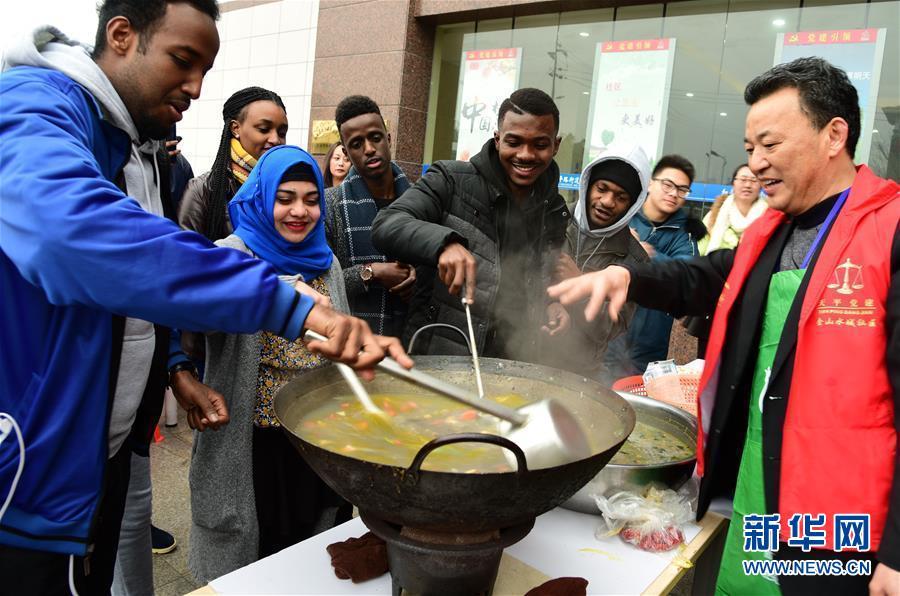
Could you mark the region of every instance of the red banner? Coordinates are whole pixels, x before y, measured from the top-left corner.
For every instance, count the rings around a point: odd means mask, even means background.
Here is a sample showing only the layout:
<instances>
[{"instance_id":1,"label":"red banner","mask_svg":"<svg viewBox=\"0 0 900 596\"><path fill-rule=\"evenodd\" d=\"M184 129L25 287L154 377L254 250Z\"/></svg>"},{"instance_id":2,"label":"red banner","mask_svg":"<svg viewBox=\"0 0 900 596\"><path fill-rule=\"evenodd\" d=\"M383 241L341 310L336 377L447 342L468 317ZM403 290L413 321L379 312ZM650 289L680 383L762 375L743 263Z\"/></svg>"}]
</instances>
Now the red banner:
<instances>
[{"instance_id":1,"label":"red banner","mask_svg":"<svg viewBox=\"0 0 900 596\"><path fill-rule=\"evenodd\" d=\"M505 48L502 49L478 50L466 52L466 60L500 59L507 58L516 58L518 53L518 48Z\"/></svg>"},{"instance_id":2,"label":"red banner","mask_svg":"<svg viewBox=\"0 0 900 596\"><path fill-rule=\"evenodd\" d=\"M852 30L827 30L785 33L783 43L785 46L790 45L811 45L830 44L853 43L865 43L869 42L874 43L877 39L878 29L854 29Z\"/></svg>"},{"instance_id":3,"label":"red banner","mask_svg":"<svg viewBox=\"0 0 900 596\"><path fill-rule=\"evenodd\" d=\"M634 40L612 41L603 42L601 48L601 52L619 52L642 51L646 51L669 50L670 38L662 38L660 39Z\"/></svg>"}]
</instances>

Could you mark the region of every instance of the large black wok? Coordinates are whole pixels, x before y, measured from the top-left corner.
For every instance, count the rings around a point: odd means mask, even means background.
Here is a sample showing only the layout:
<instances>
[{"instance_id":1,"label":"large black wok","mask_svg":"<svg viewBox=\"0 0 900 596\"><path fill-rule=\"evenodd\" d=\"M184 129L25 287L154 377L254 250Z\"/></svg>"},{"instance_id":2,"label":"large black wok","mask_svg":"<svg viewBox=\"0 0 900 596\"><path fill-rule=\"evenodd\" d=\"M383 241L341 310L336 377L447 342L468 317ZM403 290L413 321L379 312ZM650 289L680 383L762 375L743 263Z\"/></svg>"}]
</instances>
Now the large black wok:
<instances>
[{"instance_id":1,"label":"large black wok","mask_svg":"<svg viewBox=\"0 0 900 596\"><path fill-rule=\"evenodd\" d=\"M428 530L450 532L487 530L507 527L528 521L565 501L602 469L630 434L635 424L635 412L624 399L597 383L574 374L547 367L505 360L481 359L481 367L487 394L517 393L534 400L549 397L557 399L579 419L589 437L593 456L557 467L530 470L517 446L500 438L478 439L504 442L515 451L520 470L506 473L450 473L421 469L431 449L439 447L441 438L424 446L408 468L373 463L320 448L304 440L300 423L304 415L335 395L350 395L349 391L335 367L326 367L303 375L283 387L274 398L274 409L291 441L318 475L340 495L363 511L393 523ZM415 367L447 381L468 386L474 383L470 358L458 356L418 356ZM409 392L412 386L380 373L369 387L371 392Z\"/></svg>"}]
</instances>

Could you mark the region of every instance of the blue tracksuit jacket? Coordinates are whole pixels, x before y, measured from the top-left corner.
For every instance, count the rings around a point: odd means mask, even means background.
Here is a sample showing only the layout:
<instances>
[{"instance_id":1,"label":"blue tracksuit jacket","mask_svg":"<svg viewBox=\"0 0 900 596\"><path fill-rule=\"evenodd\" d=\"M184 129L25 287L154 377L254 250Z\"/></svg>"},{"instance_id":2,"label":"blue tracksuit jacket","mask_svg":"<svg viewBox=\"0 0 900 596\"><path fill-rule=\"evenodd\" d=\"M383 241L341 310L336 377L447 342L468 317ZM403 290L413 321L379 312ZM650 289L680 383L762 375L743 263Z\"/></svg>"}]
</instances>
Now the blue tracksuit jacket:
<instances>
[{"instance_id":1,"label":"blue tracksuit jacket","mask_svg":"<svg viewBox=\"0 0 900 596\"><path fill-rule=\"evenodd\" d=\"M174 223L146 212L114 184L128 158L130 142L126 134L105 120L98 103L85 89L60 72L34 67L17 67L0 74L0 283L4 297L0 311L0 411L13 415L22 429L26 448L24 469L9 508L0 522L0 544L78 555L86 554L101 489L107 453L108 416L115 384L118 354L113 354L113 316L131 316L170 327L243 333L266 329L291 339L298 337L313 302L279 281L270 265L227 248L217 248L197 234L181 230ZM0 444L0 504L8 496L19 461L19 450L14 436Z\"/></svg>"}]
</instances>

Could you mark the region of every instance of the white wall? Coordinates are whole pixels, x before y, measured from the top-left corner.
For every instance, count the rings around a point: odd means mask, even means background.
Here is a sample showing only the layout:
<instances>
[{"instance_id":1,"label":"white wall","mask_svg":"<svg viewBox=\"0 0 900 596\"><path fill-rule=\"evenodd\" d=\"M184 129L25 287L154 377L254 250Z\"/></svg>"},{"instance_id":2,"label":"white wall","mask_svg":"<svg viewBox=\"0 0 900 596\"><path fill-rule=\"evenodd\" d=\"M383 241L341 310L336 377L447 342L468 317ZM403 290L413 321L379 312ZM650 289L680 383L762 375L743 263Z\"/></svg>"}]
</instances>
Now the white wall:
<instances>
[{"instance_id":1,"label":"white wall","mask_svg":"<svg viewBox=\"0 0 900 596\"><path fill-rule=\"evenodd\" d=\"M209 170L214 159L223 126L221 111L225 100L238 89L254 85L275 91L284 99L289 121L287 143L307 147L319 0L282 0L275 2L223 12L218 25L221 41L221 47L213 68L205 78L200 98L193 103L178 126L178 134L184 138L180 146L192 166L196 176ZM227 2L221 2L222 9L227 9Z\"/></svg>"},{"instance_id":2,"label":"white wall","mask_svg":"<svg viewBox=\"0 0 900 596\"><path fill-rule=\"evenodd\" d=\"M56 0L30 0L26 2L6 2L2 4L8 9L0 20L0 44L4 49L20 41L21 37L28 36L35 27L48 24L55 26L71 38L89 45L93 45L97 25L96 0L67 0L63 2Z\"/></svg>"}]
</instances>

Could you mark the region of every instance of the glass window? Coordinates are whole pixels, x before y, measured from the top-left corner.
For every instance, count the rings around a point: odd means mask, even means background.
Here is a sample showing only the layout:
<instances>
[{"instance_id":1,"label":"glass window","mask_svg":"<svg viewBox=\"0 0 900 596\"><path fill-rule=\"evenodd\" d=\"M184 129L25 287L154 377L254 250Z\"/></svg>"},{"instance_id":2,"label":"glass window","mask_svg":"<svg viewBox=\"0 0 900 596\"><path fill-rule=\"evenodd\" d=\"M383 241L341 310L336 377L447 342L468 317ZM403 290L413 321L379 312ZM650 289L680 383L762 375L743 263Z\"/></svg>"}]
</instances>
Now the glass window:
<instances>
[{"instance_id":1,"label":"glass window","mask_svg":"<svg viewBox=\"0 0 900 596\"><path fill-rule=\"evenodd\" d=\"M489 49L497 47L508 47L512 39L513 18L502 18L500 19L483 20L476 23L475 34L467 39L472 44L463 49Z\"/></svg>"},{"instance_id":2,"label":"glass window","mask_svg":"<svg viewBox=\"0 0 900 596\"><path fill-rule=\"evenodd\" d=\"M558 66L555 84L555 99L560 109L560 132L562 140L557 160L562 173L581 173L591 100L591 88L598 43L612 39L614 8L561 13L558 40L560 50L565 60ZM575 191L569 191L568 200L575 200Z\"/></svg>"},{"instance_id":3,"label":"glass window","mask_svg":"<svg viewBox=\"0 0 900 596\"><path fill-rule=\"evenodd\" d=\"M557 43L559 14L540 15L515 18L511 41L511 47L522 48L522 56L518 87L534 87L546 90L552 97L554 93L556 68L564 65L566 61L565 53L559 50Z\"/></svg>"},{"instance_id":4,"label":"glass window","mask_svg":"<svg viewBox=\"0 0 900 596\"><path fill-rule=\"evenodd\" d=\"M626 40L658 38L662 36L664 4L650 4L634 6L619 6L615 11L613 29L613 40Z\"/></svg>"},{"instance_id":5,"label":"glass window","mask_svg":"<svg viewBox=\"0 0 900 596\"><path fill-rule=\"evenodd\" d=\"M876 173L894 180L900 180L900 2L873 2L866 5L867 17L865 27L886 28L884 56L880 77L879 91L876 104L869 157L869 164Z\"/></svg>"},{"instance_id":6,"label":"glass window","mask_svg":"<svg viewBox=\"0 0 900 596\"><path fill-rule=\"evenodd\" d=\"M555 13L441 26L437 30L425 160L454 158L458 119L457 106L461 91L461 54L467 50L521 47L523 53L518 85L539 87L553 96L561 112L560 134L563 139L557 161L562 173L579 173L582 167L591 106L595 99L591 94L598 42L674 38L676 42L663 139L659 153L681 153L695 164L698 192L704 192L710 197L729 183L732 171L747 159L743 149L744 122L748 109L743 100L743 88L754 77L773 66L779 33L800 31L873 28L887 30L871 135L868 164L879 175L900 179L900 1L802 0L690 0L685 1Z\"/></svg>"},{"instance_id":7,"label":"glass window","mask_svg":"<svg viewBox=\"0 0 900 596\"><path fill-rule=\"evenodd\" d=\"M662 36L676 40L672 79L666 121L665 135L662 150L659 155L677 153L689 159L695 167L695 182L707 181L707 159L716 129L723 126L720 103L720 73L723 53L723 40L725 35L727 2L709 2L702 0L676 3L668 5ZM697 31L703 31L704 35L697 35Z\"/></svg>"},{"instance_id":8,"label":"glass window","mask_svg":"<svg viewBox=\"0 0 900 596\"><path fill-rule=\"evenodd\" d=\"M747 160L743 144L745 119L749 108L744 102L743 91L749 81L772 66L777 37L780 32L797 30L800 1L782 1L732 0L729 4L723 45L716 93L709 107L710 129L709 144L700 155L696 155L698 176L701 181L713 185L707 199L716 195L715 185L730 185L732 171Z\"/></svg>"},{"instance_id":9,"label":"glass window","mask_svg":"<svg viewBox=\"0 0 900 596\"><path fill-rule=\"evenodd\" d=\"M464 39L466 35L474 33L475 29L474 22L440 27L436 30L434 55L432 65L432 77L429 98L424 156L425 163L431 163L438 160L455 158L455 143L458 121L454 118L448 118L447 114L454 114L456 110Z\"/></svg>"}]
</instances>

